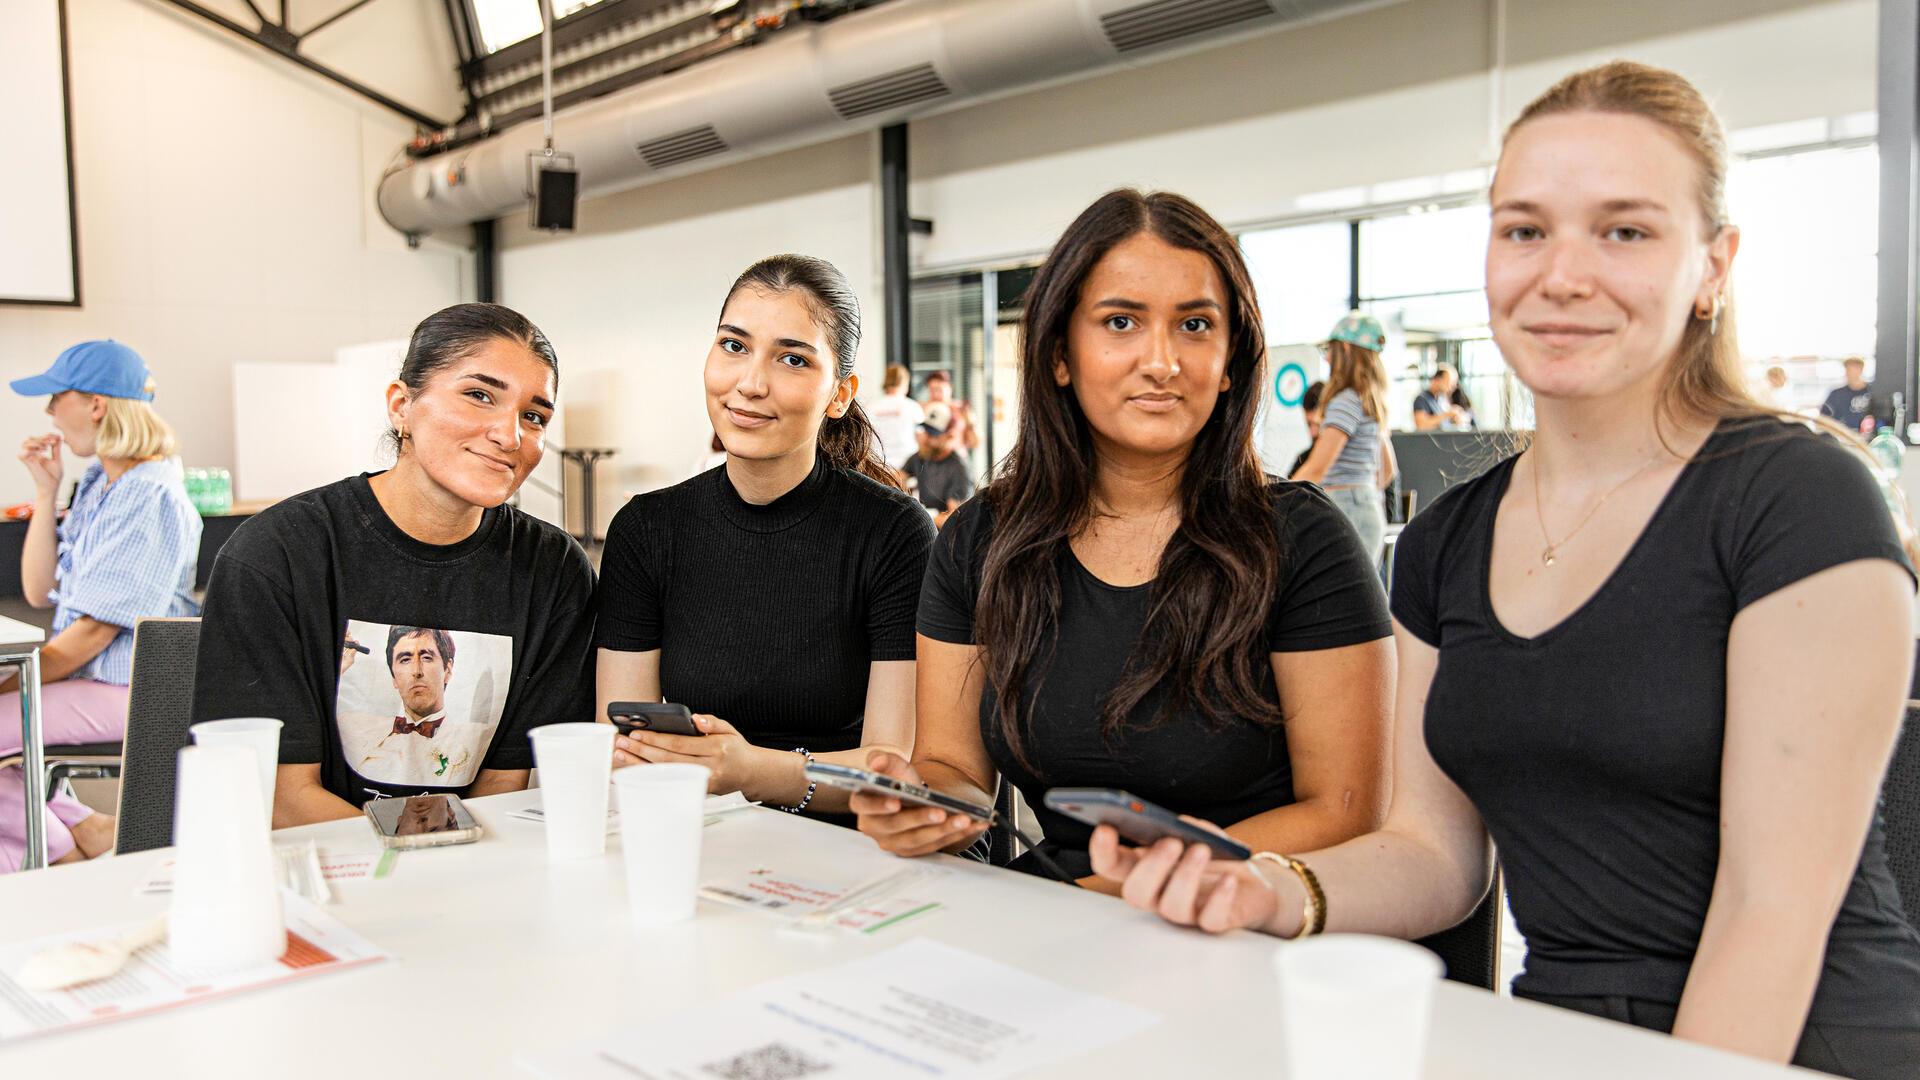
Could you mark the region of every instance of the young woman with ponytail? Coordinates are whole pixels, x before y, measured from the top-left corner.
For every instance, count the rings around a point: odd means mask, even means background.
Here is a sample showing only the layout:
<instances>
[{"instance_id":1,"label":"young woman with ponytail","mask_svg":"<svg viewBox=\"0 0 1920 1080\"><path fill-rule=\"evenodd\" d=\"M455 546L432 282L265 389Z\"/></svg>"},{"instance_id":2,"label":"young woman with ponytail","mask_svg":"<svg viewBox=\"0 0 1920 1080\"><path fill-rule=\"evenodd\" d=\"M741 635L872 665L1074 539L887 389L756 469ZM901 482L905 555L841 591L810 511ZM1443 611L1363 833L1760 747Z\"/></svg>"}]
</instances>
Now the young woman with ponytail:
<instances>
[{"instance_id":1,"label":"young woman with ponytail","mask_svg":"<svg viewBox=\"0 0 1920 1080\"><path fill-rule=\"evenodd\" d=\"M1249 925L1287 938L1321 930L1421 937L1457 923L1485 894L1494 847L1529 954L1514 994L1758 1057L1859 1078L1912 1077L1920 1055L1920 938L1904 917L1876 801L1903 712L1913 657L1911 562L1858 444L1755 401L1743 381L1728 286L1741 235L1725 214L1726 146L1720 123L1694 86L1672 71L1618 62L1571 75L1529 106L1509 130L1492 187L1487 290L1494 342L1536 401L1537 430L1529 447L1439 498L1400 538L1392 600L1399 659L1394 798L1383 829L1273 865L1224 863L1170 841L1146 853L1094 836L1094 866L1139 907L1215 932Z\"/></svg>"},{"instance_id":2,"label":"young woman with ponytail","mask_svg":"<svg viewBox=\"0 0 1920 1080\"><path fill-rule=\"evenodd\" d=\"M713 794L737 791L769 805L829 814L847 810L845 793L810 786L802 770L810 759L863 766L872 749L908 752L914 737L915 613L934 526L881 458L877 437L855 398L861 309L841 272L820 259L785 254L757 262L736 280L724 304L703 375L708 416L727 450L727 463L675 487L636 496L609 526L597 601L597 680L600 720L613 701L669 701L693 710L703 736L642 733L616 739L615 766L683 760L709 767Z\"/></svg>"}]
</instances>

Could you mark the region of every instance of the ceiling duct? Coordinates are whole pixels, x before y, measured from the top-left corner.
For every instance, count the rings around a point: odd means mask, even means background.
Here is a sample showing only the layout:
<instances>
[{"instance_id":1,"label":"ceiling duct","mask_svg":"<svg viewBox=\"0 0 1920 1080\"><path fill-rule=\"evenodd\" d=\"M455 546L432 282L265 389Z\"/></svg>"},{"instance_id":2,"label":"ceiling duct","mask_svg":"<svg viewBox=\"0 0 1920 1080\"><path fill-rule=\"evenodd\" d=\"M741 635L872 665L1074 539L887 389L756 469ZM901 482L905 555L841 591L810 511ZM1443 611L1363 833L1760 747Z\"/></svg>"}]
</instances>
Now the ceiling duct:
<instances>
[{"instance_id":1,"label":"ceiling duct","mask_svg":"<svg viewBox=\"0 0 1920 1080\"><path fill-rule=\"evenodd\" d=\"M555 113L556 144L574 155L583 195L597 195L882 126L927 113L1085 76L1230 39L1297 25L1401 0L956 0L892 0L864 11L775 33L752 49L740 49ZM382 178L376 198L383 217L402 232L418 233L500 216L524 205L527 154L542 145L540 125L522 124L449 153L410 161Z\"/></svg>"}]
</instances>

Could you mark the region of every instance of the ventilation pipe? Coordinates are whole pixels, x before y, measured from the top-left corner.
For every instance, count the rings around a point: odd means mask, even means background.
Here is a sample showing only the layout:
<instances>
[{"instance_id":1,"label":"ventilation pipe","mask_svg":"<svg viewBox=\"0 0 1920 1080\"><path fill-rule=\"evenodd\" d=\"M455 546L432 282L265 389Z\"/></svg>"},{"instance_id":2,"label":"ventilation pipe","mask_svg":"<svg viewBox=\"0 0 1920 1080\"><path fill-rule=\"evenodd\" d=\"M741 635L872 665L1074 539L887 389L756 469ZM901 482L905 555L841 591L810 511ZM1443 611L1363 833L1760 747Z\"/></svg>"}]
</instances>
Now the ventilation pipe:
<instances>
[{"instance_id":1,"label":"ventilation pipe","mask_svg":"<svg viewBox=\"0 0 1920 1080\"><path fill-rule=\"evenodd\" d=\"M779 33L759 47L730 53L556 114L555 140L574 154L583 194L598 195L904 121L912 117L1162 57L1169 53L1399 2L1386 0L894 0L872 9ZM526 124L443 155L411 162L382 177L376 197L381 213L394 228L412 235L497 217L525 205L527 154L542 146L542 125Z\"/></svg>"}]
</instances>

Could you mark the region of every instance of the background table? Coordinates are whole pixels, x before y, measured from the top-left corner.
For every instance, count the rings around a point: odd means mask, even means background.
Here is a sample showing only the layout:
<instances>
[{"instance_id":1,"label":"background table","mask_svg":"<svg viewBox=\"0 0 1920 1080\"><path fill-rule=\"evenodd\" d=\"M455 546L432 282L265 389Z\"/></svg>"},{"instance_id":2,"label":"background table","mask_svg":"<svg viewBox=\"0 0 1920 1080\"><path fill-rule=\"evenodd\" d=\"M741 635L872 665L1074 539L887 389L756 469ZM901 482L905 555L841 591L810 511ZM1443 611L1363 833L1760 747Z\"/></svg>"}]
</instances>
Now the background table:
<instances>
[{"instance_id":1,"label":"background table","mask_svg":"<svg viewBox=\"0 0 1920 1080\"><path fill-rule=\"evenodd\" d=\"M1277 1076L1282 1069L1271 958L1279 943L1251 932L1212 937L1164 924L1111 898L944 856L950 874L909 891L945 903L943 909L868 937L783 933L775 917L703 902L694 921L656 930L638 931L628 923L617 836L602 859L548 866L541 825L507 818L507 812L536 801L538 793L514 793L470 803L488 833L478 844L403 853L387 880L338 883L329 913L397 955L397 961L0 1049L0 1070L9 1076L317 1078L357 1074L474 1078L521 1075L512 1060L521 1053L593 1039L643 1019L713 1004L729 992L772 978L861 956L922 935L1002 961L1075 989L1119 999L1163 1015L1159 1024L1056 1068L1049 1075L1106 1077ZM1749 1080L1804 1075L1608 1022L1447 983L1436 996L1428 1080L1679 1078L1686 1080ZM167 852L156 851L0 877L0 932L11 939L126 920L164 909L165 898L133 893ZM861 834L770 810L752 808L728 816L704 831L703 879L769 865L799 875L865 877L897 864ZM336 851L368 849L375 843L364 821L356 819L278 833L280 843L312 836Z\"/></svg>"},{"instance_id":2,"label":"background table","mask_svg":"<svg viewBox=\"0 0 1920 1080\"><path fill-rule=\"evenodd\" d=\"M21 767L23 771L24 825L26 845L21 866L23 871L45 867L48 860L44 822L47 798L40 696L39 648L46 638L46 632L38 627L0 615L0 668L16 666L19 672L21 743Z\"/></svg>"}]
</instances>

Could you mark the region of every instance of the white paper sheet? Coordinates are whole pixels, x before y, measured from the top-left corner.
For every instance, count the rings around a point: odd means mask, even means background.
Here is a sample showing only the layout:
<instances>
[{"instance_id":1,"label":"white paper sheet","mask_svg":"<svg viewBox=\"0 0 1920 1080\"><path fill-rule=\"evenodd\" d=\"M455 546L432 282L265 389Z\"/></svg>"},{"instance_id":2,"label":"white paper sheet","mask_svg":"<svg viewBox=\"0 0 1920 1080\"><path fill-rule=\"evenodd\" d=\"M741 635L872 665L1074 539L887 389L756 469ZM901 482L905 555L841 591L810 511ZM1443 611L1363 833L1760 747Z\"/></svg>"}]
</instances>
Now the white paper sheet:
<instances>
[{"instance_id":1,"label":"white paper sheet","mask_svg":"<svg viewBox=\"0 0 1920 1080\"><path fill-rule=\"evenodd\" d=\"M716 1004L702 1006L578 1048L525 1055L517 1062L530 1073L551 1080L617 1076L647 1080L708 1080L721 1076L793 1080L818 1074L841 1080L895 1080L900 1077L937 1076L954 1080L994 1080L1078 1055L1145 1030L1160 1020L1159 1014L1064 987L993 960L925 939L918 939L860 960L762 984Z\"/></svg>"},{"instance_id":2,"label":"white paper sheet","mask_svg":"<svg viewBox=\"0 0 1920 1080\"><path fill-rule=\"evenodd\" d=\"M868 935L939 909L940 903L926 899L928 887L947 871L921 862L897 867L875 878L797 876L769 867L757 867L745 873L702 883L699 894L703 899L785 917L807 926L832 927Z\"/></svg>"},{"instance_id":3,"label":"white paper sheet","mask_svg":"<svg viewBox=\"0 0 1920 1080\"><path fill-rule=\"evenodd\" d=\"M34 992L19 985L12 976L26 960L62 943L115 938L147 920L143 919L0 946L0 1043L174 1008L254 989L393 958L390 954L296 895L283 894L289 949L277 962L254 969L217 975L195 973L175 966L164 941L136 952L116 975L62 991Z\"/></svg>"},{"instance_id":4,"label":"white paper sheet","mask_svg":"<svg viewBox=\"0 0 1920 1080\"><path fill-rule=\"evenodd\" d=\"M705 800L705 825L711 825L729 813L759 805L746 799L739 791L724 795L710 796ZM511 812L508 818L544 824L544 806L535 805ZM619 830L619 816L617 808L617 797L610 793L607 821L607 830L610 835Z\"/></svg>"},{"instance_id":5,"label":"white paper sheet","mask_svg":"<svg viewBox=\"0 0 1920 1080\"><path fill-rule=\"evenodd\" d=\"M378 879L390 877L400 853L397 849L338 851L318 847L315 852L322 879L326 882ZM302 867L309 845L287 845L276 848L281 864L282 884L308 899L324 903L324 897L302 880L306 873ZM141 894L165 894L171 891L175 860L167 859L157 864L146 882L135 890Z\"/></svg>"}]
</instances>

